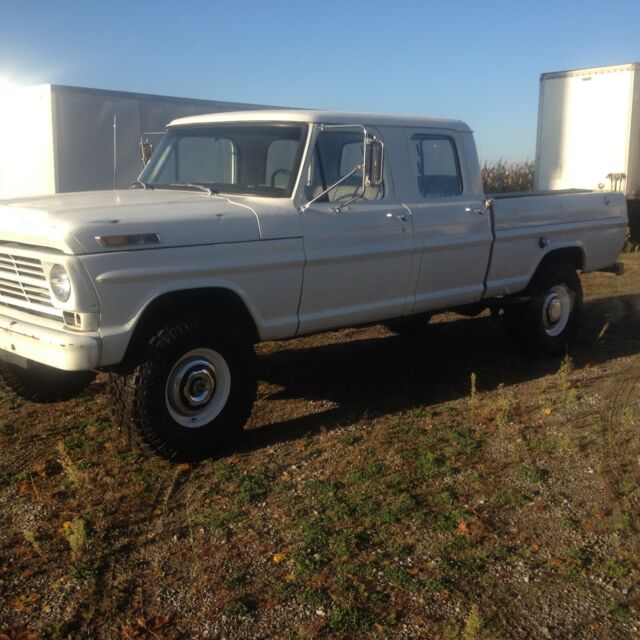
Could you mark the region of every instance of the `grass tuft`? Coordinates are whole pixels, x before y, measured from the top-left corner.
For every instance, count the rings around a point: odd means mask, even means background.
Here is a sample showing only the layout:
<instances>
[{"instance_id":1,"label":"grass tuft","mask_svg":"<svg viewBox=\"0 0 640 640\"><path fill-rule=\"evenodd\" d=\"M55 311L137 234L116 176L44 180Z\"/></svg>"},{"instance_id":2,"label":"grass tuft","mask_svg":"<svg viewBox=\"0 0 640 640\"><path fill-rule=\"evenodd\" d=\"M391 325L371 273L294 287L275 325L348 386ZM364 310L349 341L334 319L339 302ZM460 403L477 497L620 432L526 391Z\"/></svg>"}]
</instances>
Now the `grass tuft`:
<instances>
[{"instance_id":1,"label":"grass tuft","mask_svg":"<svg viewBox=\"0 0 640 640\"><path fill-rule=\"evenodd\" d=\"M470 384L469 407L472 412L478 411L479 404L479 400L477 388L477 375L474 371L470 375Z\"/></svg>"},{"instance_id":2,"label":"grass tuft","mask_svg":"<svg viewBox=\"0 0 640 640\"><path fill-rule=\"evenodd\" d=\"M560 384L560 389L564 403L567 405L571 404L575 400L576 392L572 386L571 377L574 370L574 364L571 357L567 353L562 361L558 373Z\"/></svg>"}]
</instances>

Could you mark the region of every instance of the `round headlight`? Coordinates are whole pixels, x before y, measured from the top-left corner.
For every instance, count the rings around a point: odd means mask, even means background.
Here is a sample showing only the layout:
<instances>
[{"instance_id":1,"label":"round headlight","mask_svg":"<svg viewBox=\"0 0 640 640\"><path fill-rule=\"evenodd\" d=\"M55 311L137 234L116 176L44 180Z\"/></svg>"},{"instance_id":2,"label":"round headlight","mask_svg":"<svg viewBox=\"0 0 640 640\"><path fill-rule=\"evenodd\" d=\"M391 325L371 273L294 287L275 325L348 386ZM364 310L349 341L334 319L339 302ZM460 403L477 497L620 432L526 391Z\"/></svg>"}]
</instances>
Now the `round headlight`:
<instances>
[{"instance_id":1,"label":"round headlight","mask_svg":"<svg viewBox=\"0 0 640 640\"><path fill-rule=\"evenodd\" d=\"M71 283L69 275L65 268L62 265L56 264L51 269L49 273L49 281L51 289L56 299L61 302L65 302L69 299L71 292Z\"/></svg>"}]
</instances>

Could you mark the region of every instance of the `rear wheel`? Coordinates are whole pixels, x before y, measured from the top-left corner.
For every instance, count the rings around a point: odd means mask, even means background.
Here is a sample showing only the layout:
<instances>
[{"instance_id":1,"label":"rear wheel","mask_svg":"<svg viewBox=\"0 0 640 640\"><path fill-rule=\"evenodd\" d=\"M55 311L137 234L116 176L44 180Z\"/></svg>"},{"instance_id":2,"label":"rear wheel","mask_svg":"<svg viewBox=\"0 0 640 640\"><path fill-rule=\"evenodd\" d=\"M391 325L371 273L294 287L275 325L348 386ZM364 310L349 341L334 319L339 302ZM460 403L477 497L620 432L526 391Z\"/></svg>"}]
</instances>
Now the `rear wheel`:
<instances>
[{"instance_id":1,"label":"rear wheel","mask_svg":"<svg viewBox=\"0 0 640 640\"><path fill-rule=\"evenodd\" d=\"M544 266L535 278L530 288L531 298L525 303L505 307L504 312L505 327L508 335L516 344L526 352L533 355L543 354L558 355L564 354L577 333L583 296L580 280L573 266L567 262L551 262Z\"/></svg>"},{"instance_id":2,"label":"rear wheel","mask_svg":"<svg viewBox=\"0 0 640 640\"><path fill-rule=\"evenodd\" d=\"M251 411L256 392L255 357L249 340L231 319L219 313L209 313L168 323L148 338L136 361L127 373L110 373L110 384L114 398L114 416L120 424L127 427L140 443L163 456L170 458L197 459L213 454L239 434Z\"/></svg>"},{"instance_id":3,"label":"rear wheel","mask_svg":"<svg viewBox=\"0 0 640 640\"><path fill-rule=\"evenodd\" d=\"M17 395L32 402L47 403L62 401L73 398L83 391L95 379L95 375L92 371L71 372L65 371L32 361L27 361L27 368L0 361L0 373L6 384Z\"/></svg>"}]
</instances>

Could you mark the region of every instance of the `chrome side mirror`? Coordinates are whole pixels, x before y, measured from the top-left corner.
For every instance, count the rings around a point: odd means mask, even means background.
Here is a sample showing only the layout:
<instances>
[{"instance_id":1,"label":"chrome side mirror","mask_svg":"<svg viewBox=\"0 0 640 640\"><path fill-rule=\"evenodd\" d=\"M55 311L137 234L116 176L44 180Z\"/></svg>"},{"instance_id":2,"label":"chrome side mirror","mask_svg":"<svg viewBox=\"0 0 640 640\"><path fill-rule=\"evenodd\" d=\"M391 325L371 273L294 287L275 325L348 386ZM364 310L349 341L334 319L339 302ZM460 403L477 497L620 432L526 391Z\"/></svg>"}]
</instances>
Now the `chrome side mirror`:
<instances>
[{"instance_id":1,"label":"chrome side mirror","mask_svg":"<svg viewBox=\"0 0 640 640\"><path fill-rule=\"evenodd\" d=\"M142 136L140 140L141 153L143 165L146 166L148 163L152 155L154 147L147 137Z\"/></svg>"},{"instance_id":2,"label":"chrome side mirror","mask_svg":"<svg viewBox=\"0 0 640 640\"><path fill-rule=\"evenodd\" d=\"M165 134L165 132L157 132L153 131L151 132L144 132L141 134L139 143L141 151L143 166L147 165L154 151L156 145L151 141L154 140L159 141ZM157 139L152 137L157 136Z\"/></svg>"},{"instance_id":3,"label":"chrome side mirror","mask_svg":"<svg viewBox=\"0 0 640 640\"><path fill-rule=\"evenodd\" d=\"M365 174L364 178L366 186L381 186L383 179L384 145L382 141L375 138L371 138L366 141L365 163Z\"/></svg>"}]
</instances>

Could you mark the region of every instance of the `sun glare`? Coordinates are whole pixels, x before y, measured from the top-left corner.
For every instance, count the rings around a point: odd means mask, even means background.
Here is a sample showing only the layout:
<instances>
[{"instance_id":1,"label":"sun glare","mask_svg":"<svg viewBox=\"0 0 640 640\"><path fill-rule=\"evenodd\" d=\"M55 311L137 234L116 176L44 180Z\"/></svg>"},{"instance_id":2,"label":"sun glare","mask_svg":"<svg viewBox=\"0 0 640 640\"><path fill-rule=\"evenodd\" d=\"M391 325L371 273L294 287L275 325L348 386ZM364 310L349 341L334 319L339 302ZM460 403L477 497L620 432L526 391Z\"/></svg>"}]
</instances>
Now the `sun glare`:
<instances>
[{"instance_id":1,"label":"sun glare","mask_svg":"<svg viewBox=\"0 0 640 640\"><path fill-rule=\"evenodd\" d=\"M10 90L16 87L16 83L8 76L0 74L0 92L5 92Z\"/></svg>"}]
</instances>

